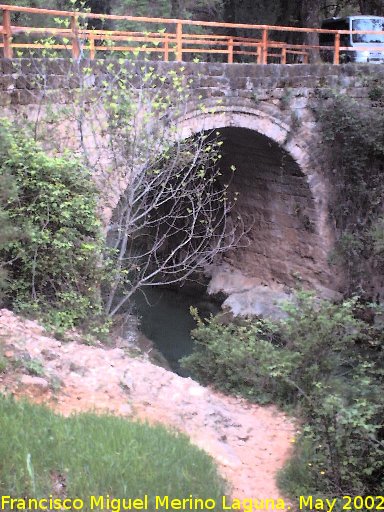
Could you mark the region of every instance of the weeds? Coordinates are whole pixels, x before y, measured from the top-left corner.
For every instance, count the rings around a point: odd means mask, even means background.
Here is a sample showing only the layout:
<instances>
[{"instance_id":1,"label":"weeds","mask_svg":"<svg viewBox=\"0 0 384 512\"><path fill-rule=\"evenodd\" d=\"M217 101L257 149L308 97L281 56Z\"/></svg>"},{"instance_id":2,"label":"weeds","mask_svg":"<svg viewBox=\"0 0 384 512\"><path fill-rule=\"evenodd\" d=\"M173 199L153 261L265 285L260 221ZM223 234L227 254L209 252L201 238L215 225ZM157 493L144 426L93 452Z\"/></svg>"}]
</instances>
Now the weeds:
<instances>
[{"instance_id":1,"label":"weeds","mask_svg":"<svg viewBox=\"0 0 384 512\"><path fill-rule=\"evenodd\" d=\"M26 371L31 375L34 376L43 377L45 374L44 366L43 365L40 361L35 359L30 359L32 360L25 361L23 362L23 366Z\"/></svg>"},{"instance_id":2,"label":"weeds","mask_svg":"<svg viewBox=\"0 0 384 512\"><path fill-rule=\"evenodd\" d=\"M0 353L0 373L4 373L6 370L8 366L8 362L6 358Z\"/></svg>"}]
</instances>

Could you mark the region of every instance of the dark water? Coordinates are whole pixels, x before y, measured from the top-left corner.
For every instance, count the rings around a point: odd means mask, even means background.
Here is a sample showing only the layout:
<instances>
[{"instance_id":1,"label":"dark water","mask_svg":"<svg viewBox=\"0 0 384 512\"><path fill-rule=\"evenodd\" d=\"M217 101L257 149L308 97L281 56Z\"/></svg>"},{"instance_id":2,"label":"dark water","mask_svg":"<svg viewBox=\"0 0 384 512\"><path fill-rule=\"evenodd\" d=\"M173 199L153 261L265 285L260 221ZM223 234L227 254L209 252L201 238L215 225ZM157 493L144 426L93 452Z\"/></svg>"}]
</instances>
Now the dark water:
<instances>
[{"instance_id":1,"label":"dark water","mask_svg":"<svg viewBox=\"0 0 384 512\"><path fill-rule=\"evenodd\" d=\"M194 290L181 288L176 290L153 287L145 290L147 301L141 293L137 294L134 299L137 313L140 319L140 329L146 337L150 339L164 356L173 370L183 376L188 376L187 372L180 368L179 362L180 358L191 353L193 349L193 342L190 333L195 326L195 322L190 313L190 306L197 307L201 316L208 317L210 313L215 314L220 311L220 305L207 296L203 288Z\"/></svg>"}]
</instances>

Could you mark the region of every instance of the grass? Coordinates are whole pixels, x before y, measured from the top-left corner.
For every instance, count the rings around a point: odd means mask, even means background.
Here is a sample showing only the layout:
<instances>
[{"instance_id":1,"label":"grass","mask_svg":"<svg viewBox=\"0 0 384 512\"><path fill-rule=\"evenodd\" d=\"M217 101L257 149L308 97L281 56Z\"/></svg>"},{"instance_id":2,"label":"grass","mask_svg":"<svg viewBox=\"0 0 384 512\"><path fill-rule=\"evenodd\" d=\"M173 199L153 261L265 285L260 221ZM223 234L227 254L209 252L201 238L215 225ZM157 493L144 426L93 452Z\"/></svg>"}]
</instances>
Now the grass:
<instances>
[{"instance_id":1,"label":"grass","mask_svg":"<svg viewBox=\"0 0 384 512\"><path fill-rule=\"evenodd\" d=\"M190 497L211 498L221 504L221 496L225 494L224 483L218 475L213 461L207 454L191 444L186 436L175 432L170 432L160 426L152 426L111 416L101 416L91 413L81 414L67 418L55 414L47 408L23 402L17 402L10 398L0 395L0 494L18 497L43 498L55 493L54 482L58 480L65 483L62 487L65 497L72 498L78 497L85 500L84 512L89 510L87 504L90 495L109 495L116 498L141 497L146 494L150 497L148 510L154 510L153 504L155 495L177 498Z\"/></svg>"},{"instance_id":2,"label":"grass","mask_svg":"<svg viewBox=\"0 0 384 512\"><path fill-rule=\"evenodd\" d=\"M309 495L313 495L314 493L313 482L309 474L308 466L313 459L313 447L309 444L308 440L302 440L299 446L295 446L295 451L278 474L278 485L280 489L288 495L292 496Z\"/></svg>"},{"instance_id":3,"label":"grass","mask_svg":"<svg viewBox=\"0 0 384 512\"><path fill-rule=\"evenodd\" d=\"M6 370L8 366L8 362L7 358L4 357L3 350L2 341L0 336L0 374L6 371Z\"/></svg>"},{"instance_id":4,"label":"grass","mask_svg":"<svg viewBox=\"0 0 384 512\"><path fill-rule=\"evenodd\" d=\"M3 373L7 369L8 363L6 358L0 353L0 373Z\"/></svg>"}]
</instances>

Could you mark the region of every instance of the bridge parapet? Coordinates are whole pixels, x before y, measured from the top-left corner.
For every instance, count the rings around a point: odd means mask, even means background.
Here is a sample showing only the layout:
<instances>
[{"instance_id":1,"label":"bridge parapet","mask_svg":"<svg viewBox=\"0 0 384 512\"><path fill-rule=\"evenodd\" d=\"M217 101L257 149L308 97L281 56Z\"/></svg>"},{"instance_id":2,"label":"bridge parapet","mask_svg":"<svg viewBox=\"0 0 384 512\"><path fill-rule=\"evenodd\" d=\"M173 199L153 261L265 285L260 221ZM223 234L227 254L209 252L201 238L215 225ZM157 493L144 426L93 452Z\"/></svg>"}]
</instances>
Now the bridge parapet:
<instances>
[{"instance_id":1,"label":"bridge parapet","mask_svg":"<svg viewBox=\"0 0 384 512\"><path fill-rule=\"evenodd\" d=\"M102 60L91 61L83 61L82 66L91 70L87 74L87 81L97 87L102 87L103 81L109 77L114 68L118 69L125 65L132 70L139 69L143 66L151 66L159 76L166 76L170 70L178 70L192 78L191 89L204 98L243 98L256 102L283 99L282 106L287 107L289 93L297 97L313 97L320 94L326 95L327 90L337 89L341 92L348 92L350 97L366 98L369 91L369 84L373 81L379 82L384 80L384 67L366 64L347 64L336 67L328 64L292 65L272 65L201 63L151 62L106 62ZM77 87L78 65L69 59L0 59L0 106L27 104L34 104L38 91L49 90L68 91Z\"/></svg>"}]
</instances>

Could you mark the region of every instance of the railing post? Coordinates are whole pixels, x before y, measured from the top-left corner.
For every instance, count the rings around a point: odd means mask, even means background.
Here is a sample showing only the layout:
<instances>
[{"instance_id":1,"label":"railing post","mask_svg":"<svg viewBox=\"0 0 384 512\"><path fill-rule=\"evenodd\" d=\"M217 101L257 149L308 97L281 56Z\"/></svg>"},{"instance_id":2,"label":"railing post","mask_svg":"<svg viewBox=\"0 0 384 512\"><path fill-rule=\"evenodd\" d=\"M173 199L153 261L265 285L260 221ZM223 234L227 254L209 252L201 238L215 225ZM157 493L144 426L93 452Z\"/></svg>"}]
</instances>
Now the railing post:
<instances>
[{"instance_id":1,"label":"railing post","mask_svg":"<svg viewBox=\"0 0 384 512\"><path fill-rule=\"evenodd\" d=\"M257 45L257 50L256 54L257 64L260 64L261 63L261 59L262 49L260 45L258 47Z\"/></svg>"},{"instance_id":2,"label":"railing post","mask_svg":"<svg viewBox=\"0 0 384 512\"><path fill-rule=\"evenodd\" d=\"M182 62L181 61L183 60L182 43L182 38L183 34L182 29L182 22L178 21L176 25L176 61Z\"/></svg>"},{"instance_id":3,"label":"railing post","mask_svg":"<svg viewBox=\"0 0 384 512\"><path fill-rule=\"evenodd\" d=\"M283 47L281 51L281 64L286 64L287 60L287 51L285 47Z\"/></svg>"},{"instance_id":4,"label":"railing post","mask_svg":"<svg viewBox=\"0 0 384 512\"><path fill-rule=\"evenodd\" d=\"M233 62L233 58L234 42L233 37L230 37L228 40L228 63L232 64Z\"/></svg>"},{"instance_id":5,"label":"railing post","mask_svg":"<svg viewBox=\"0 0 384 512\"><path fill-rule=\"evenodd\" d=\"M12 42L12 33L10 16L10 12L8 10L4 10L2 11L3 19L3 29L4 57L10 59L13 57Z\"/></svg>"},{"instance_id":6,"label":"railing post","mask_svg":"<svg viewBox=\"0 0 384 512\"><path fill-rule=\"evenodd\" d=\"M336 33L335 35L334 50L334 58L333 63L334 65L338 65L340 62L340 33Z\"/></svg>"},{"instance_id":7,"label":"railing post","mask_svg":"<svg viewBox=\"0 0 384 512\"><path fill-rule=\"evenodd\" d=\"M261 57L261 64L267 64L268 60L268 29L266 28L264 28L262 32L262 38Z\"/></svg>"},{"instance_id":8,"label":"railing post","mask_svg":"<svg viewBox=\"0 0 384 512\"><path fill-rule=\"evenodd\" d=\"M77 17L75 14L71 16L71 26L72 36L71 34L72 40L72 57L76 60L78 60L80 56L80 48L79 39L78 28Z\"/></svg>"},{"instance_id":9,"label":"railing post","mask_svg":"<svg viewBox=\"0 0 384 512\"><path fill-rule=\"evenodd\" d=\"M165 33L164 36L164 61L167 62L169 61L169 37L167 33Z\"/></svg>"},{"instance_id":10,"label":"railing post","mask_svg":"<svg viewBox=\"0 0 384 512\"><path fill-rule=\"evenodd\" d=\"M93 35L94 34L89 34L89 44L90 56L90 60L94 60L95 58L95 39Z\"/></svg>"}]
</instances>

